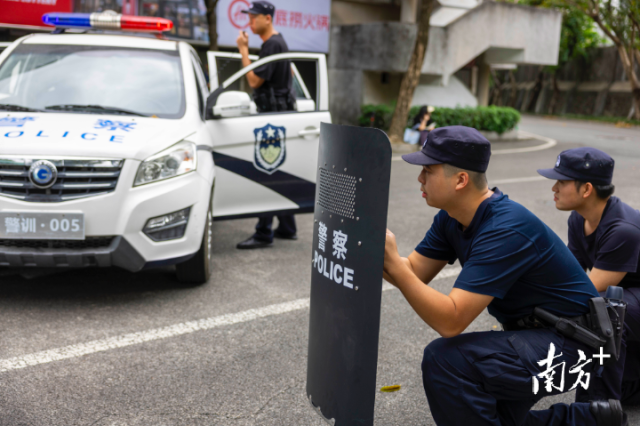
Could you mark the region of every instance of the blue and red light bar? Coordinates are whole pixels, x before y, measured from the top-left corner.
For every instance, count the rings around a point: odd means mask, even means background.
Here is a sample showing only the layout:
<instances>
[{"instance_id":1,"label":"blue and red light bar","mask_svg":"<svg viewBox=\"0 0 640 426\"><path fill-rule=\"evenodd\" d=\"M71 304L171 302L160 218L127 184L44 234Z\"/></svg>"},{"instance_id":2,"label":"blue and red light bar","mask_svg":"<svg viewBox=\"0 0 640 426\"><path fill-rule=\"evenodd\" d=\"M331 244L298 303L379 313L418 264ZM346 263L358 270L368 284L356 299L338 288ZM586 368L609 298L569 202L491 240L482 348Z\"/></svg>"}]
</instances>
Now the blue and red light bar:
<instances>
[{"instance_id":1,"label":"blue and red light bar","mask_svg":"<svg viewBox=\"0 0 640 426\"><path fill-rule=\"evenodd\" d=\"M43 15L42 19L44 24L54 26L61 29L77 28L82 29L117 30L143 32L162 32L171 30L173 27L173 22L167 19L162 18L126 15L102 12L89 14L81 13L48 13Z\"/></svg>"}]
</instances>

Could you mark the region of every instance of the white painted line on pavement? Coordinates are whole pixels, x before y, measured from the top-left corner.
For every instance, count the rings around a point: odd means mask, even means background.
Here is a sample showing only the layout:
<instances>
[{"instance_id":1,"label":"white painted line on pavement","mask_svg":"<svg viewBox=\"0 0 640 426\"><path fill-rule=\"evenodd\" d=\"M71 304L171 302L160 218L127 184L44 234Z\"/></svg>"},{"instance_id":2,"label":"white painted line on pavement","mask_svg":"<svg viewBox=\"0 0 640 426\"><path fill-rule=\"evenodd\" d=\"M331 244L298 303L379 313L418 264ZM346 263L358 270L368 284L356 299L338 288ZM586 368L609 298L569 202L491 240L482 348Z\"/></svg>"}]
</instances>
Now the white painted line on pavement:
<instances>
[{"instance_id":1,"label":"white painted line on pavement","mask_svg":"<svg viewBox=\"0 0 640 426\"><path fill-rule=\"evenodd\" d=\"M520 153L530 152L544 150L553 147L557 145L557 141L553 139L520 130L519 133L525 136L535 139L541 140L545 142L543 144L531 147L520 148L506 149L500 149L492 150L492 155L494 155Z\"/></svg>"},{"instance_id":2,"label":"white painted line on pavement","mask_svg":"<svg viewBox=\"0 0 640 426\"><path fill-rule=\"evenodd\" d=\"M8 371L65 359L68 359L99 352L181 335L209 329L251 321L257 319L303 309L309 307L309 299L306 298L245 311L233 314L228 314L195 321L186 322L165 327L98 340L40 352L12 358L0 360L0 373Z\"/></svg>"},{"instance_id":3,"label":"white painted line on pavement","mask_svg":"<svg viewBox=\"0 0 640 426\"><path fill-rule=\"evenodd\" d=\"M491 181L489 186L491 187L495 185L513 183L517 183L537 181L548 180L550 180L542 176L533 176L531 177L525 177L506 179Z\"/></svg>"},{"instance_id":4,"label":"white painted line on pavement","mask_svg":"<svg viewBox=\"0 0 640 426\"><path fill-rule=\"evenodd\" d=\"M48 363L82 356L100 352L168 338L229 325L247 322L262 318L309 308L310 302L309 297L288 302L276 304L232 314L227 314L209 318L177 324L165 327L117 336L30 354L6 359L0 361L0 373ZM457 276L460 272L461 268L447 268L439 273L434 280ZM383 286L383 291L396 288L386 282Z\"/></svg>"}]
</instances>

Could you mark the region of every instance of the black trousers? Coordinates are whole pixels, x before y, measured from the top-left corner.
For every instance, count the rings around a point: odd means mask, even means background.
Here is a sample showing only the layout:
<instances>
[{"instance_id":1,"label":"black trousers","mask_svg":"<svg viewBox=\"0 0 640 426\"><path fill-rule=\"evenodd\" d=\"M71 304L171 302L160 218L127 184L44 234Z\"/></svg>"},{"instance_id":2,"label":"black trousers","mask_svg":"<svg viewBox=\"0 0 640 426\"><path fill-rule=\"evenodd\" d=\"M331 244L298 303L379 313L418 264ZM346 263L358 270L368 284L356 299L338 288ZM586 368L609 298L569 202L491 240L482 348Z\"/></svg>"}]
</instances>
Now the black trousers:
<instances>
[{"instance_id":1,"label":"black trousers","mask_svg":"<svg viewBox=\"0 0 640 426\"><path fill-rule=\"evenodd\" d=\"M589 409L590 403L556 404L547 410L529 411L543 397L568 392L583 376L571 372L572 367L586 362L580 357L581 353L590 360L595 352L590 347L565 337L552 329L509 331L497 331L465 333L455 337L436 339L425 348L422 366L424 388L435 423L440 426L596 426L596 421ZM595 372L593 360L581 369L592 378ZM555 350L551 365L541 365L541 361L548 359L552 343ZM545 377L553 377L552 385L547 384Z\"/></svg>"},{"instance_id":2,"label":"black trousers","mask_svg":"<svg viewBox=\"0 0 640 426\"><path fill-rule=\"evenodd\" d=\"M273 216L268 217L261 217L256 225L256 231L253 237L258 240L268 242L273 242L274 232L272 229ZM295 218L293 215L285 215L281 216L277 216L279 222L278 227L275 232L285 237L289 237L295 235L297 231L296 227Z\"/></svg>"}]
</instances>

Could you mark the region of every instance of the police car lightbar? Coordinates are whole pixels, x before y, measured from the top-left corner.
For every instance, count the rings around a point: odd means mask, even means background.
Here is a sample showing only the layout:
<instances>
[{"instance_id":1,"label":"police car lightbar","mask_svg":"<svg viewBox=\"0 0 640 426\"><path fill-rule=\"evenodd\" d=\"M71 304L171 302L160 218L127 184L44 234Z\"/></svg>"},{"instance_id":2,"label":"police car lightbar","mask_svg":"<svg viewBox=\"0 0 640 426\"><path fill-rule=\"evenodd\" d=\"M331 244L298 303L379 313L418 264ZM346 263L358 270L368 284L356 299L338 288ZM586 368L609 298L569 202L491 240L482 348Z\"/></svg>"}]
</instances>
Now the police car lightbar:
<instances>
[{"instance_id":1,"label":"police car lightbar","mask_svg":"<svg viewBox=\"0 0 640 426\"><path fill-rule=\"evenodd\" d=\"M120 14L106 12L89 14L81 13L48 13L43 15L42 19L44 24L54 26L60 29L78 28L83 29L115 30L146 32L163 32L173 29L173 22L167 19L162 18L124 15Z\"/></svg>"}]
</instances>

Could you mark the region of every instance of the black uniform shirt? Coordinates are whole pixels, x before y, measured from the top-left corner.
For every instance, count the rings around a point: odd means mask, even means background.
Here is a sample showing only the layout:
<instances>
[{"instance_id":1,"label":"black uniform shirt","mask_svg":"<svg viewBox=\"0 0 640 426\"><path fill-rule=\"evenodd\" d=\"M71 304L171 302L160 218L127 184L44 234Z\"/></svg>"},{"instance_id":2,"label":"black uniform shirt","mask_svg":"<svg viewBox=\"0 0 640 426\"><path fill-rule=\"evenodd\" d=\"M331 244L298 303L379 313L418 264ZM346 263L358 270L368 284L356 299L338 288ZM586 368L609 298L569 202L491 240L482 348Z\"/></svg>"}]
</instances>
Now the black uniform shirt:
<instances>
[{"instance_id":1,"label":"black uniform shirt","mask_svg":"<svg viewBox=\"0 0 640 426\"><path fill-rule=\"evenodd\" d=\"M446 260L451 263L458 259L463 269L453 286L470 292L494 297L487 311L503 324L531 315L535 307L542 307L559 316L578 316L589 312L588 299L599 296L595 288L561 239L535 215L494 188L494 194L480 204L470 225L465 229L443 209L439 212L422 242L415 249L419 254L433 259Z\"/></svg>"},{"instance_id":2,"label":"black uniform shirt","mask_svg":"<svg viewBox=\"0 0 640 426\"><path fill-rule=\"evenodd\" d=\"M256 95L263 92L270 97L270 88L273 88L275 96L280 97L288 96L292 87L292 78L290 60L269 63L255 69L254 73L265 81L259 88L255 89ZM259 54L260 59L272 55L280 53L285 53L289 51L287 44L281 34L275 34L265 41L261 47Z\"/></svg>"},{"instance_id":3,"label":"black uniform shirt","mask_svg":"<svg viewBox=\"0 0 640 426\"><path fill-rule=\"evenodd\" d=\"M570 216L568 221L569 229L569 248L584 269L596 268L608 271L628 272L618 286L625 288L634 287L640 287L640 212L632 208L615 197L611 197L608 201L599 224L595 231L588 236L584 236L584 218L574 211Z\"/></svg>"}]
</instances>

